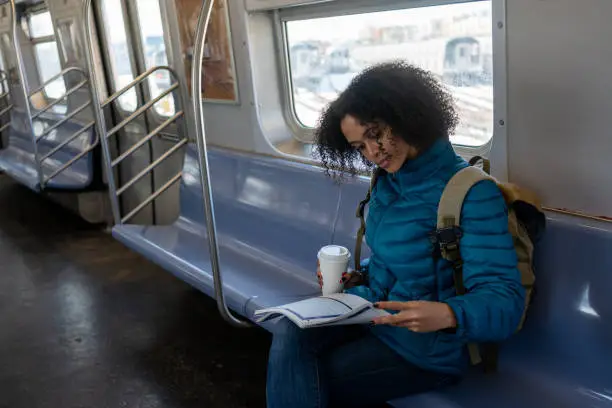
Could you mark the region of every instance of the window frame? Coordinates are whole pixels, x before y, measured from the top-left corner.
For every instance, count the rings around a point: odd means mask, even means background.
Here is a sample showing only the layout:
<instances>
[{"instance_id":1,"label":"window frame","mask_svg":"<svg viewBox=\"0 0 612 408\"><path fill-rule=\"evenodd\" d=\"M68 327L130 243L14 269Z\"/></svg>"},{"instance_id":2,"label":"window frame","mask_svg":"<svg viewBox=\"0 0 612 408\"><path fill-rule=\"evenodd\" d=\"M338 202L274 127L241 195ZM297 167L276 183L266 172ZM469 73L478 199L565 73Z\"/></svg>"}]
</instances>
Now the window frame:
<instances>
[{"instance_id":1,"label":"window frame","mask_svg":"<svg viewBox=\"0 0 612 408\"><path fill-rule=\"evenodd\" d=\"M295 110L288 37L286 23L292 21L386 11L399 10L476 2L483 0L378 0L374 3L369 0L339 0L317 4L311 4L274 10L274 30L278 57L277 61L281 79L282 102L283 114L287 124L294 138L298 141L305 144L312 144L314 140L314 129L301 125ZM457 153L467 158L477 155L488 155L491 151L494 141L498 144L506 146L506 118L507 108L506 97L507 93L506 82L506 29L505 0L491 0L492 18L493 76L493 133L488 142L480 146L472 146L453 144ZM502 167L506 167L505 160Z\"/></svg>"}]
</instances>

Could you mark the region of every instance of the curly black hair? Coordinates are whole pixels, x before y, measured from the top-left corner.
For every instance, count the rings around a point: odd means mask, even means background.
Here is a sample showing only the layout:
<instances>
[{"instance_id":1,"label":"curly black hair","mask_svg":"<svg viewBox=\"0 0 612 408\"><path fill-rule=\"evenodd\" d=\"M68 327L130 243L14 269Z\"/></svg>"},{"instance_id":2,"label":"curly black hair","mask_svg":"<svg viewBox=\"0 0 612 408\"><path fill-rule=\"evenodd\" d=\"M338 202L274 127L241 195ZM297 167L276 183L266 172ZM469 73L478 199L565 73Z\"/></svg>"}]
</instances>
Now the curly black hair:
<instances>
[{"instance_id":1,"label":"curly black hair","mask_svg":"<svg viewBox=\"0 0 612 408\"><path fill-rule=\"evenodd\" d=\"M341 130L341 122L345 116L350 114L359 120L362 125L377 131L388 125L392 133L400 137L419 150L424 150L439 138L448 139L457 125L458 119L451 96L433 74L403 61L395 61L374 65L364 70L352 80L348 87L324 111L315 130L315 157L321 160L327 174L335 178L342 178L344 174L356 175L357 171L355 165L360 162L368 169L372 169L374 165L348 143ZM376 135L380 144L381 131Z\"/></svg>"}]
</instances>

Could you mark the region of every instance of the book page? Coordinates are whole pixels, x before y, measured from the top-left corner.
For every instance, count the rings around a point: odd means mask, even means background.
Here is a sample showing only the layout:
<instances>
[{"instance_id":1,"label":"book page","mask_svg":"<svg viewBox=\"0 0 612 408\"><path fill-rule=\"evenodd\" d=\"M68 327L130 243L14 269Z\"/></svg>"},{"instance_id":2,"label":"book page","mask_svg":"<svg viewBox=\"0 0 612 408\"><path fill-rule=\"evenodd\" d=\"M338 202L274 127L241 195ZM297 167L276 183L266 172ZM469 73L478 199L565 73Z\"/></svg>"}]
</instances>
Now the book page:
<instances>
[{"instance_id":1,"label":"book page","mask_svg":"<svg viewBox=\"0 0 612 408\"><path fill-rule=\"evenodd\" d=\"M369 308L360 313L342 320L332 322L328 324L324 324L321 326L328 325L342 325L365 324L369 324L374 318L389 315L389 312L379 309Z\"/></svg>"},{"instance_id":2,"label":"book page","mask_svg":"<svg viewBox=\"0 0 612 408\"><path fill-rule=\"evenodd\" d=\"M305 325L315 325L345 318L372 306L370 302L360 297L355 295L339 293L326 296L321 296L287 304L269 308L257 310L254 315L259 318L258 322L262 322L279 314L285 315L302 327Z\"/></svg>"},{"instance_id":3,"label":"book page","mask_svg":"<svg viewBox=\"0 0 612 408\"><path fill-rule=\"evenodd\" d=\"M277 307L274 309L280 309L293 314L302 320L321 320L336 319L346 315L351 315L364 308L370 305L366 300L357 296L345 294L332 294L332 295L313 298Z\"/></svg>"},{"instance_id":4,"label":"book page","mask_svg":"<svg viewBox=\"0 0 612 408\"><path fill-rule=\"evenodd\" d=\"M324 298L328 298L343 302L355 310L362 310L366 307L373 306L370 302L363 298L359 296L351 294L343 293L332 294L318 297L319 299Z\"/></svg>"}]
</instances>

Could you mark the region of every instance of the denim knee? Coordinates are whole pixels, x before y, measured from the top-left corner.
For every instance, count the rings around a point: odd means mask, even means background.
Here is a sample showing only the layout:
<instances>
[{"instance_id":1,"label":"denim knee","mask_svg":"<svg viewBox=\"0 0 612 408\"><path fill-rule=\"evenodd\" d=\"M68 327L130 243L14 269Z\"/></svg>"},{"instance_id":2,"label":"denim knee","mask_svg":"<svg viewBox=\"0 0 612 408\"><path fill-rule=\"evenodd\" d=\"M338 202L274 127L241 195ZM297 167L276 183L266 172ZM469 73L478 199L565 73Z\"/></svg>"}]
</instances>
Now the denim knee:
<instances>
[{"instance_id":1,"label":"denim knee","mask_svg":"<svg viewBox=\"0 0 612 408\"><path fill-rule=\"evenodd\" d=\"M273 336L273 344L281 345L295 344L295 345L303 343L304 339L306 336L305 330L301 329L287 318L282 318L275 322L271 329Z\"/></svg>"}]
</instances>

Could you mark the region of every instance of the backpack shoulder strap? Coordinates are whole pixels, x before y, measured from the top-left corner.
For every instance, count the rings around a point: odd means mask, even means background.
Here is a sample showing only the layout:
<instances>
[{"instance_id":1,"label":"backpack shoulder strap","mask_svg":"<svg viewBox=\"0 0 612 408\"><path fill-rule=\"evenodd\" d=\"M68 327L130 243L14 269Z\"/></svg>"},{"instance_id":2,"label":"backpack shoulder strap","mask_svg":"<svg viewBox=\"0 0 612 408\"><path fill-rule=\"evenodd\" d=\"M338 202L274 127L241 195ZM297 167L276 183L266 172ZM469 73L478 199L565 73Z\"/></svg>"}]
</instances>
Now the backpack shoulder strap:
<instances>
[{"instance_id":1,"label":"backpack shoulder strap","mask_svg":"<svg viewBox=\"0 0 612 408\"><path fill-rule=\"evenodd\" d=\"M457 172L448 182L442 194L438 207L437 228L441 229L453 226L460 226L460 217L464 199L473 185L483 180L494 180L492 177L477 167L469 166Z\"/></svg>"},{"instance_id":2,"label":"backpack shoulder strap","mask_svg":"<svg viewBox=\"0 0 612 408\"><path fill-rule=\"evenodd\" d=\"M485 180L495 180L483 170L473 166L469 166L457 172L448 182L442 194L438 208L436 238L439 248L439 254L445 259L452 263L454 284L457 295L464 295L466 291L463 281L463 264L460 253L459 243L462 233L460 227L462 205L469 191L476 183ZM477 344L468 343L468 351L473 365L483 362L484 356L485 371L494 371L488 367L496 361L496 345L484 345L482 353Z\"/></svg>"},{"instance_id":3,"label":"backpack shoulder strap","mask_svg":"<svg viewBox=\"0 0 612 408\"><path fill-rule=\"evenodd\" d=\"M438 206L436 238L439 246L441 256L445 259L453 263L454 274L456 290L458 295L464 294L465 290L462 277L462 263L459 248L459 241L462 235L460 227L461 221L461 212L464 200L472 186L483 180L494 179L482 170L472 166L459 170L448 182L443 192Z\"/></svg>"},{"instance_id":4,"label":"backpack shoulder strap","mask_svg":"<svg viewBox=\"0 0 612 408\"><path fill-rule=\"evenodd\" d=\"M380 168L375 169L370 181L370 185L367 193L365 198L359 204L356 213L356 217L360 219L360 226L357 233L356 245L354 253L354 268L357 272L361 271L361 251L363 239L366 229L366 225L364 217L365 207L370 200L372 192L378 180L382 173Z\"/></svg>"}]
</instances>

